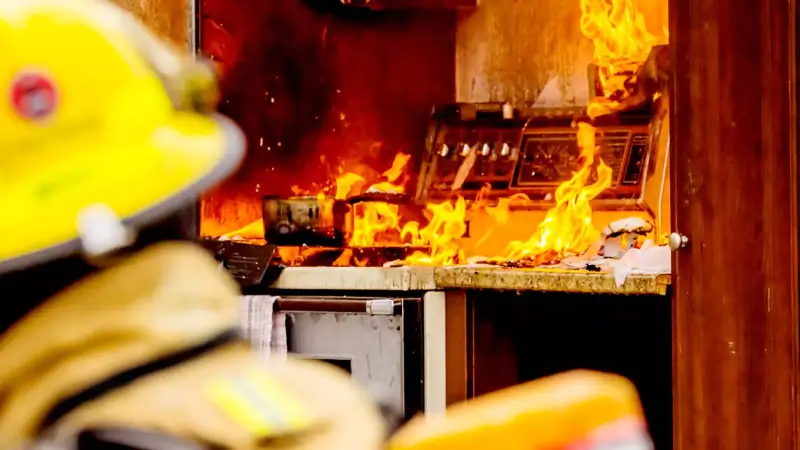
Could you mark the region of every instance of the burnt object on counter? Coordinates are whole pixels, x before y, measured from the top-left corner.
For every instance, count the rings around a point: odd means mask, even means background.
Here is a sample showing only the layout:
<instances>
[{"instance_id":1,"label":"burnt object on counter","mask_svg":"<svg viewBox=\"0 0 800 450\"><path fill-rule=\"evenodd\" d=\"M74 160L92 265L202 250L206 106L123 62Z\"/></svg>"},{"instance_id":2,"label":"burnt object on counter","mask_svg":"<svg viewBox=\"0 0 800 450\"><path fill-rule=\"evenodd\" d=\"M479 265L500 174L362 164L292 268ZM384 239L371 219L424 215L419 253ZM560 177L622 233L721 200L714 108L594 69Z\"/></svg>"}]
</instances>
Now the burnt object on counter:
<instances>
[{"instance_id":1,"label":"burnt object on counter","mask_svg":"<svg viewBox=\"0 0 800 450\"><path fill-rule=\"evenodd\" d=\"M346 201L314 196L290 197L266 196L263 200L263 218L266 241L273 245L290 246L301 246L340 247L346 245L348 237L350 207Z\"/></svg>"},{"instance_id":2,"label":"burnt object on counter","mask_svg":"<svg viewBox=\"0 0 800 450\"><path fill-rule=\"evenodd\" d=\"M615 93L620 98L612 97L612 99L620 102L613 109L619 111L651 110L655 98L667 92L669 80L672 72L672 66L668 45L659 45L652 48L647 58L639 68L635 75L631 77L631 83L626 83L625 92ZM600 69L596 64L590 64L588 69L589 89L591 97L599 97L603 91L603 87L600 81L603 77L599 75Z\"/></svg>"},{"instance_id":3,"label":"burnt object on counter","mask_svg":"<svg viewBox=\"0 0 800 450\"><path fill-rule=\"evenodd\" d=\"M341 248L349 243L354 225L354 206L365 203L377 203L403 204L408 202L409 198L406 194L383 192L367 192L347 199L336 199L319 196L286 197L274 196L264 196L263 201L263 218L265 239L272 245Z\"/></svg>"},{"instance_id":4,"label":"burnt object on counter","mask_svg":"<svg viewBox=\"0 0 800 450\"><path fill-rule=\"evenodd\" d=\"M260 245L231 241L224 241L212 239L204 239L199 242L203 247L212 252L216 260L220 262L221 267L227 270L230 275L242 286L270 285L279 275L283 268L277 248L271 245Z\"/></svg>"}]
</instances>

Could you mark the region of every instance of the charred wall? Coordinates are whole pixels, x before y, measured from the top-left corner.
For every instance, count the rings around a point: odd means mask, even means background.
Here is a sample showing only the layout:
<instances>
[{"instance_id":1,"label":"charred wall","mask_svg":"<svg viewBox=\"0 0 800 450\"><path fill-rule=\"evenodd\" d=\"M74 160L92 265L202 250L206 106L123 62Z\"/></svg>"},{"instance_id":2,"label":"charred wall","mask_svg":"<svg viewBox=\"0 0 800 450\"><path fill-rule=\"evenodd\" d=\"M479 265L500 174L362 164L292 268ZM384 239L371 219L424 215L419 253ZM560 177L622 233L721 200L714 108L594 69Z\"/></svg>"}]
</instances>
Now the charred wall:
<instances>
[{"instance_id":1,"label":"charred wall","mask_svg":"<svg viewBox=\"0 0 800 450\"><path fill-rule=\"evenodd\" d=\"M379 169L388 168L395 152L402 151L418 155L423 147L428 115L433 104L452 101L454 96L455 13L451 11L406 11L374 12L337 6L337 1L320 5L298 0L202 0L201 5L200 49L220 63L223 70L223 101L220 109L239 123L247 134L249 150L245 164L236 177L204 199L204 217L227 221L219 231L230 231L260 217L260 196L267 194L291 194L293 185L307 186L312 182L326 183L338 167L358 164ZM205 234L218 234L214 230L206 229Z\"/></svg>"},{"instance_id":2,"label":"charred wall","mask_svg":"<svg viewBox=\"0 0 800 450\"><path fill-rule=\"evenodd\" d=\"M550 93L552 103L568 105L583 105L588 99L586 68L592 59L592 42L582 36L579 26L581 13L579 0L556 1L548 0L496 0L483 3L473 12L461 12L458 19L456 65L456 96L459 101L509 101L515 104L536 101L551 79L557 78L555 91Z\"/></svg>"}]
</instances>

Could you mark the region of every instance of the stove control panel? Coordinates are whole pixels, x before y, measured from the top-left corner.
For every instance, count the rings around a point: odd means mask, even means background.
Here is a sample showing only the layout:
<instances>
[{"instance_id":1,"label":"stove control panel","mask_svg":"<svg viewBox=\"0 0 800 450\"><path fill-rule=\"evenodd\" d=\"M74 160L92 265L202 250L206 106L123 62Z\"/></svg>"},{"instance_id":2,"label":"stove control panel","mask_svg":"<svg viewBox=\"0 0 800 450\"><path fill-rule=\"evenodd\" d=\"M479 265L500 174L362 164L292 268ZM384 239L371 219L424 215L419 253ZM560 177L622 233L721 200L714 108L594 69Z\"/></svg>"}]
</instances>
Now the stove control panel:
<instances>
[{"instance_id":1,"label":"stove control panel","mask_svg":"<svg viewBox=\"0 0 800 450\"><path fill-rule=\"evenodd\" d=\"M502 114L502 105L459 105L436 107L430 124L417 192L417 201L422 203L446 200L456 193L470 200L488 186L489 199L519 194L526 194L531 200L526 207L530 209L549 209L556 188L580 169L582 163L573 122L583 111L564 109L546 109L518 111L510 118ZM600 147L598 155L612 170L612 184L594 201L596 209L627 210L648 210L644 197L647 181L655 166L658 150L651 145L650 116L645 114L610 117L602 123L596 123L596 143ZM453 189L457 179L461 184Z\"/></svg>"}]
</instances>

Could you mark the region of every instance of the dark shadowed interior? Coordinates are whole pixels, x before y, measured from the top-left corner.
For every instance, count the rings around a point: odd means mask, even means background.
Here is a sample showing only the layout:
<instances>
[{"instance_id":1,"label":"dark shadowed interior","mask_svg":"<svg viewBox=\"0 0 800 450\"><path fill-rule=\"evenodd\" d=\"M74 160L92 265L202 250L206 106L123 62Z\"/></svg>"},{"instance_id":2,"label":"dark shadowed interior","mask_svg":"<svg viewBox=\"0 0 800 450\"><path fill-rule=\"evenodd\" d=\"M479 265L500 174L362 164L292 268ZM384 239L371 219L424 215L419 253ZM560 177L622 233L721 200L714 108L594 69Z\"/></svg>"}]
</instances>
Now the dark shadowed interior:
<instances>
[{"instance_id":1,"label":"dark shadowed interior","mask_svg":"<svg viewBox=\"0 0 800 450\"><path fill-rule=\"evenodd\" d=\"M455 93L455 11L442 10L374 12L364 9L347 9L334 2L308 2L293 0L203 0L200 6L200 50L221 64L223 76L223 96L220 110L242 125L248 139L249 153L243 168L232 180L205 198L205 215L218 214L225 202L257 202L262 194L292 194L291 186L307 187L312 183L326 183L339 167L388 167L398 150L418 156L423 148L427 122L433 104L453 101ZM241 218L240 227L258 218L254 208L253 217Z\"/></svg>"}]
</instances>

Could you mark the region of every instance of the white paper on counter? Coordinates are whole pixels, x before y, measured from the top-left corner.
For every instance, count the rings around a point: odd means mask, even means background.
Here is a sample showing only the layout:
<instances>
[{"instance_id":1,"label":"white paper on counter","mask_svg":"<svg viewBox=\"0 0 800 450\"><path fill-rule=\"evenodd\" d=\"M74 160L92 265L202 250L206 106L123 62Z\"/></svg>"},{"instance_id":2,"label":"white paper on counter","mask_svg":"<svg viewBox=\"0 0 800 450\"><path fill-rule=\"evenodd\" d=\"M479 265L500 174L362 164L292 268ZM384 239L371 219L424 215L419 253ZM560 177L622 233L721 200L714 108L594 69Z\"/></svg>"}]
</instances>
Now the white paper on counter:
<instances>
[{"instance_id":1,"label":"white paper on counter","mask_svg":"<svg viewBox=\"0 0 800 450\"><path fill-rule=\"evenodd\" d=\"M619 260L609 259L605 261L611 268L615 278L615 282L618 287L623 284L628 275L633 274L667 274L671 273L671 253L668 246L656 246L650 239L643 244L641 248L633 248L628 251Z\"/></svg>"}]
</instances>

